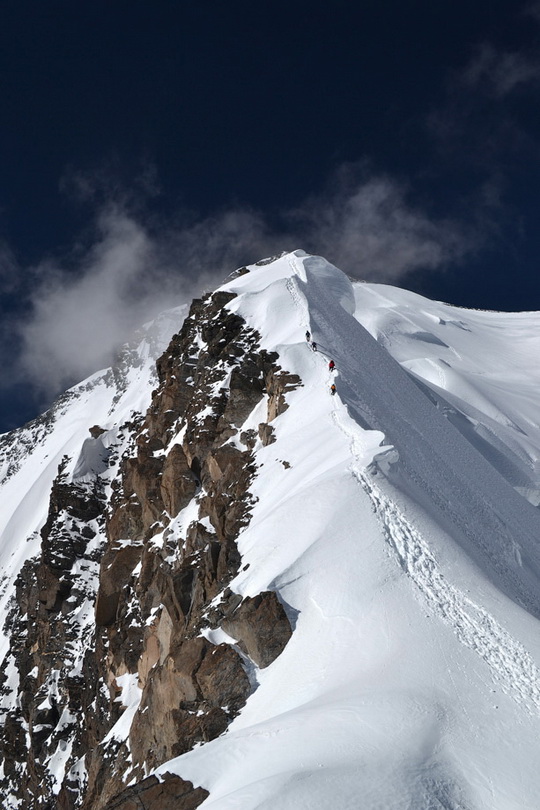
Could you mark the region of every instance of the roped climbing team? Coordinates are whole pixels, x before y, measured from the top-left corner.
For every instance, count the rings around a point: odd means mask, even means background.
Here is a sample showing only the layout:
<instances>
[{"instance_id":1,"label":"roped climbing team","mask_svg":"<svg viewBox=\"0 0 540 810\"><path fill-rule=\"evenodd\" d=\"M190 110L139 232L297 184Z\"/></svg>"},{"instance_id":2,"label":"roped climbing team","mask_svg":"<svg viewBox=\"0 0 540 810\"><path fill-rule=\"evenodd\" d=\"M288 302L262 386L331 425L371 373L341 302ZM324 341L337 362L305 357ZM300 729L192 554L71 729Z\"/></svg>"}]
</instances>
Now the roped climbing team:
<instances>
[{"instance_id":1,"label":"roped climbing team","mask_svg":"<svg viewBox=\"0 0 540 810\"><path fill-rule=\"evenodd\" d=\"M317 352L317 343L311 340L311 334L309 330L306 330L305 337L313 352ZM332 360L330 360L328 365L330 373L335 370L335 362ZM330 392L333 396L337 390L335 384L332 384L330 388Z\"/></svg>"}]
</instances>

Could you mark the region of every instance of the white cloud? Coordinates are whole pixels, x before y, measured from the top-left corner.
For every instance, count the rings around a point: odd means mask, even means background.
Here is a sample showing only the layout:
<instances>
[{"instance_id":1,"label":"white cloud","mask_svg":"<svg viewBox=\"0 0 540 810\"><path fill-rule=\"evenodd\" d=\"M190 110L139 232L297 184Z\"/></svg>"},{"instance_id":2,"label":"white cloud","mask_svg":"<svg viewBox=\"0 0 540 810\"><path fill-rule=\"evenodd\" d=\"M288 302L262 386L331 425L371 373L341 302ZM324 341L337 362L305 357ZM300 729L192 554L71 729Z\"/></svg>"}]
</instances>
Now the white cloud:
<instances>
[{"instance_id":1,"label":"white cloud","mask_svg":"<svg viewBox=\"0 0 540 810\"><path fill-rule=\"evenodd\" d=\"M22 344L21 371L32 383L49 396L111 362L118 346L128 339L133 330L163 310L190 300L203 289L215 287L236 265L238 255L245 255L253 262L260 257L259 248L264 242L263 223L249 212L231 212L187 227L167 228L155 233L120 207L112 205L99 215L96 241L70 269L49 260L32 269L34 288L30 296L30 313L16 325Z\"/></svg>"},{"instance_id":2,"label":"white cloud","mask_svg":"<svg viewBox=\"0 0 540 810\"><path fill-rule=\"evenodd\" d=\"M186 218L160 225L130 211L121 203L106 206L98 217L94 243L67 264L49 261L31 269L33 284L28 315L16 325L22 348L19 366L28 381L49 397L111 362L116 350L138 326L164 309L177 305L220 283L234 268L297 246L326 256L347 273L372 280L397 282L409 272L420 268L437 270L462 257L472 246L456 223L434 220L408 202L405 190L387 177L354 178L354 169L343 169L338 187L283 215L284 228L271 227L263 214L238 208L204 219L187 222Z\"/></svg>"},{"instance_id":3,"label":"white cloud","mask_svg":"<svg viewBox=\"0 0 540 810\"><path fill-rule=\"evenodd\" d=\"M147 235L134 222L118 211L111 211L100 218L100 239L83 258L79 267L72 273L50 262L33 269L36 279L41 279L31 296L32 309L30 317L21 323L19 330L23 340L22 365L31 378L43 388L51 391L110 362L113 347L124 341L130 331L144 316L148 302L145 295L139 296L135 293L139 280L148 272L152 272L152 245Z\"/></svg>"}]
</instances>

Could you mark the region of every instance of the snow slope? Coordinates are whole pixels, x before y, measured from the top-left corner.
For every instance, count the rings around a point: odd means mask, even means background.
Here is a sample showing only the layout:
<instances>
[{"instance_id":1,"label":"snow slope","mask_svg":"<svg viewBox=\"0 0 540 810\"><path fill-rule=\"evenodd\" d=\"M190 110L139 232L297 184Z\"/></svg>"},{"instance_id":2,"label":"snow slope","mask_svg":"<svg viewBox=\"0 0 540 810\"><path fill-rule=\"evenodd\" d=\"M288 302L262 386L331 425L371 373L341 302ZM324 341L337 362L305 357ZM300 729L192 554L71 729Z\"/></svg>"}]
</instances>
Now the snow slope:
<instances>
[{"instance_id":1,"label":"snow slope","mask_svg":"<svg viewBox=\"0 0 540 810\"><path fill-rule=\"evenodd\" d=\"M211 791L204 810L402 809L453 808L503 810L537 808L540 785L540 644L537 631L540 612L540 513L533 504L538 502L539 405L536 364L540 331L536 313L510 314L463 311L386 286L354 284L324 260L296 251L224 285L239 295L228 305L262 334L264 348L279 352L282 367L301 376L304 385L288 395L289 408L275 420L276 443L255 449L259 471L251 489L257 500L251 522L239 538L244 567L231 586L241 595L253 595L266 588L276 589L296 628L284 652L269 668L257 672L258 687L225 735L162 766L158 772L174 771ZM257 407L242 429L257 426L265 414ZM309 328L320 349L314 353L303 336ZM337 372L328 371L328 358L335 360Z\"/></svg>"}]
</instances>

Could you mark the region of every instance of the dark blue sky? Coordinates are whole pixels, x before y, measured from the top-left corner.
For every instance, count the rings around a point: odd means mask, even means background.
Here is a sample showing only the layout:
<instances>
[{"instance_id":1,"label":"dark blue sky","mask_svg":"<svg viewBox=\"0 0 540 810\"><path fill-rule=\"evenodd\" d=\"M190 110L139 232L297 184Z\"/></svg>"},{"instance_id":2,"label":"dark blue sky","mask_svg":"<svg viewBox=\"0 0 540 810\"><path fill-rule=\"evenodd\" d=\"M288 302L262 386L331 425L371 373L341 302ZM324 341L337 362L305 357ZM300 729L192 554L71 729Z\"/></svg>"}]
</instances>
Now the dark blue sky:
<instances>
[{"instance_id":1,"label":"dark blue sky","mask_svg":"<svg viewBox=\"0 0 540 810\"><path fill-rule=\"evenodd\" d=\"M37 374L30 344L44 333L55 308L59 319L89 290L79 282L118 272L109 262L114 246L143 234L152 247L131 287L136 288L149 263L160 268L156 281L175 274L195 280L200 269L192 256L198 237L215 248L204 254L215 272L260 258L259 250L303 248L323 253L352 275L398 284L457 305L497 309L540 309L539 238L540 121L540 4L489 0L402 2L334 0L324 5L294 0L284 2L123 0L83 2L5 0L0 10L0 286L4 379L0 391L0 431L14 427L34 415L58 389L79 379L76 362L59 375L60 356L46 381ZM102 348L80 365L81 376L108 355ZM110 296L122 307L122 290L116 286ZM377 246L366 253L366 233ZM249 237L240 236L244 216ZM50 309L38 308L46 297Z\"/></svg>"}]
</instances>

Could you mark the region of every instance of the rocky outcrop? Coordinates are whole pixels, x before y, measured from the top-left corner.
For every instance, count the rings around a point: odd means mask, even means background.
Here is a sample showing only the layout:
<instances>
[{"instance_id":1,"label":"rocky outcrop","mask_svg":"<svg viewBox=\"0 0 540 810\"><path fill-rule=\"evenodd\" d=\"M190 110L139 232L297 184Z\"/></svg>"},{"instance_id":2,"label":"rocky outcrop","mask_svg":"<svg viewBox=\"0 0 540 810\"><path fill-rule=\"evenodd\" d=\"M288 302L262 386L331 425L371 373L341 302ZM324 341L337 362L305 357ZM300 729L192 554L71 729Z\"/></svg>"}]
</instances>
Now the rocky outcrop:
<instances>
[{"instance_id":1,"label":"rocky outcrop","mask_svg":"<svg viewBox=\"0 0 540 810\"><path fill-rule=\"evenodd\" d=\"M141 702L130 731L130 746L135 766L146 766L152 768L191 749L195 744L210 740L222 733L243 704L251 688L240 657L229 645L214 646L204 638L186 639L182 644L172 648L162 664L158 664L151 677L147 679Z\"/></svg>"},{"instance_id":2,"label":"rocky outcrop","mask_svg":"<svg viewBox=\"0 0 540 810\"><path fill-rule=\"evenodd\" d=\"M298 376L283 371L278 367L270 370L267 376L266 381L268 396L268 406L267 410L268 416L267 421L271 422L275 419L288 408L285 394L297 387L301 382Z\"/></svg>"},{"instance_id":3,"label":"rocky outcrop","mask_svg":"<svg viewBox=\"0 0 540 810\"><path fill-rule=\"evenodd\" d=\"M284 610L275 593L271 591L265 591L252 598L247 597L222 620L221 627L232 637L236 640L238 645L253 662L261 668L265 668L275 660L281 653L289 640L292 633L291 626Z\"/></svg>"},{"instance_id":4,"label":"rocky outcrop","mask_svg":"<svg viewBox=\"0 0 540 810\"><path fill-rule=\"evenodd\" d=\"M45 808L49 806L47 797L55 788L48 766L49 759L68 749L74 757L94 746L107 730L107 723L101 720L108 716L110 722L115 713L108 700L95 701L92 722L80 723L86 708L96 697L94 690L96 661L89 662L88 668L83 667L80 652L81 636L87 644L93 643L93 602L103 544L104 515L106 501L103 484L99 479L84 483L69 483L65 470L69 459L64 458L52 487L48 518L41 532L41 553L38 559L29 561L23 568L16 582L16 598L11 617L11 653L18 669L20 708L13 707L6 712L0 750L4 767L2 793L16 797L25 808Z\"/></svg>"},{"instance_id":5,"label":"rocky outcrop","mask_svg":"<svg viewBox=\"0 0 540 810\"><path fill-rule=\"evenodd\" d=\"M249 523L254 503L249 487L257 473L256 450L276 440L274 421L287 407L287 395L301 380L278 367L277 356L259 348L259 335L226 307L233 295L222 292L194 301L187 320L157 364L158 384L146 415L136 415L118 430L108 458L95 473L77 481L66 472L70 460L65 459L54 485L39 558L26 565L19 579L11 619L12 659L19 678L19 707L5 713L2 747L5 788L29 810L57 807L66 810L196 808L208 793L171 774L161 781L146 775L162 763L223 733L243 706L252 688L245 664L267 667L283 650L291 634L289 620L275 593L268 591L243 600L228 587L242 564L236 538ZM222 627L235 644L212 643L212 633ZM102 441L104 429L93 424L89 441ZM62 762L60 777L48 767L53 755ZM266 423L252 418L265 401ZM115 723L130 714L129 733Z\"/></svg>"},{"instance_id":6,"label":"rocky outcrop","mask_svg":"<svg viewBox=\"0 0 540 810\"><path fill-rule=\"evenodd\" d=\"M161 782L154 776L144 779L136 785L128 788L109 802L107 810L195 810L209 794L202 788L194 788L192 784L173 774L165 774Z\"/></svg>"}]
</instances>

